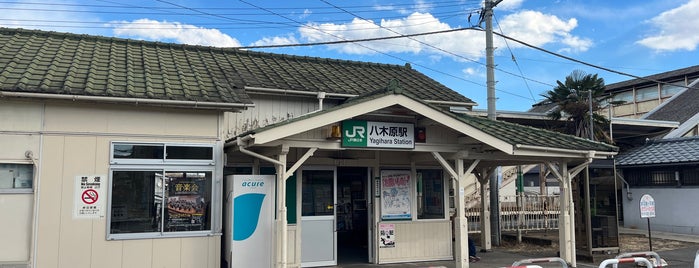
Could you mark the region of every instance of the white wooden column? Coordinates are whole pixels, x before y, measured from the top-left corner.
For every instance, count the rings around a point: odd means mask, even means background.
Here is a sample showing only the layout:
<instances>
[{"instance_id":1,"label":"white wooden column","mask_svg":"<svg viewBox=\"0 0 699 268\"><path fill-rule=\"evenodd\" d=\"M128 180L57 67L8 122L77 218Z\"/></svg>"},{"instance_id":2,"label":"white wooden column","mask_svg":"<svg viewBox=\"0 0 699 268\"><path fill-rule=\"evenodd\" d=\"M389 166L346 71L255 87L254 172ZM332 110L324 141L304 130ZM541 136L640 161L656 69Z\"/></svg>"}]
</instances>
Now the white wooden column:
<instances>
[{"instance_id":1,"label":"white wooden column","mask_svg":"<svg viewBox=\"0 0 699 268\"><path fill-rule=\"evenodd\" d=\"M277 172L277 213L276 228L277 232L276 242L277 262L276 267L285 268L287 267L288 258L287 253L287 219L286 196L286 154L288 151L288 147L287 150L282 152L278 157Z\"/></svg>"},{"instance_id":2,"label":"white wooden column","mask_svg":"<svg viewBox=\"0 0 699 268\"><path fill-rule=\"evenodd\" d=\"M480 196L481 200L480 207L480 227L481 231L480 236L481 245L482 249L488 251L492 250L492 242L490 222L490 201L489 194L490 196L489 185L490 173L494 171L494 168L484 168L481 172L476 175L481 186L480 189Z\"/></svg>"},{"instance_id":3,"label":"white wooden column","mask_svg":"<svg viewBox=\"0 0 699 268\"><path fill-rule=\"evenodd\" d=\"M464 187L465 181L464 166L462 158L455 160L456 168L455 172L458 176L455 181L456 190L455 197L455 207L456 211L454 220L455 244L454 256L455 260L455 267L467 268L469 267L468 236L468 222L465 216L465 191Z\"/></svg>"},{"instance_id":4,"label":"white wooden column","mask_svg":"<svg viewBox=\"0 0 699 268\"><path fill-rule=\"evenodd\" d=\"M560 205L561 209L559 221L559 243L560 257L567 262L573 267L577 267L576 258L575 216L575 213L572 192L572 178L574 177L587 167L592 161L591 155L587 162L585 162L573 168L569 171L565 162L559 163L557 167L554 163L550 162L546 163L550 171L554 174L561 184L561 194Z\"/></svg>"},{"instance_id":5,"label":"white wooden column","mask_svg":"<svg viewBox=\"0 0 699 268\"><path fill-rule=\"evenodd\" d=\"M468 222L465 213L465 187L468 183L468 178L473 178L473 182L475 183L475 176L471 174L480 161L477 159L472 162L468 169L464 170L464 159L459 158L455 160L455 169L437 152L432 152L434 157L451 176L454 180L455 188L455 209L456 211L454 220L454 238L455 236L454 250L455 268L469 268L468 239Z\"/></svg>"}]
</instances>

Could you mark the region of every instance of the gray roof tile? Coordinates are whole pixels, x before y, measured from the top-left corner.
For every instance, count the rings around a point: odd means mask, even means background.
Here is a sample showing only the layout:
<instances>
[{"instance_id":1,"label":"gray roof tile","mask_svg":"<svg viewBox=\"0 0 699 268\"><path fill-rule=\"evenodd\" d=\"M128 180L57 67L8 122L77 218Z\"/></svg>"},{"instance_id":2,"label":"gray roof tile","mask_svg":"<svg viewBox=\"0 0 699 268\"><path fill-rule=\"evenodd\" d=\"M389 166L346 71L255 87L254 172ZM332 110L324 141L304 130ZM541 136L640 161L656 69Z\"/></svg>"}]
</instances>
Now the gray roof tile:
<instances>
[{"instance_id":1,"label":"gray roof tile","mask_svg":"<svg viewBox=\"0 0 699 268\"><path fill-rule=\"evenodd\" d=\"M232 48L219 48L173 44L94 36L20 29L0 28L0 90L36 93L63 94L211 102L252 103L244 87L257 87L290 90L351 94L358 95L380 89L392 79L399 80L406 90L424 100L459 102L469 106L473 101L408 66L404 66L245 51Z\"/></svg>"},{"instance_id":2,"label":"gray roof tile","mask_svg":"<svg viewBox=\"0 0 699 268\"><path fill-rule=\"evenodd\" d=\"M694 137L690 137L667 139L656 140L622 154L617 157L617 166L655 165L688 163L695 162L699 162L699 136Z\"/></svg>"}]
</instances>

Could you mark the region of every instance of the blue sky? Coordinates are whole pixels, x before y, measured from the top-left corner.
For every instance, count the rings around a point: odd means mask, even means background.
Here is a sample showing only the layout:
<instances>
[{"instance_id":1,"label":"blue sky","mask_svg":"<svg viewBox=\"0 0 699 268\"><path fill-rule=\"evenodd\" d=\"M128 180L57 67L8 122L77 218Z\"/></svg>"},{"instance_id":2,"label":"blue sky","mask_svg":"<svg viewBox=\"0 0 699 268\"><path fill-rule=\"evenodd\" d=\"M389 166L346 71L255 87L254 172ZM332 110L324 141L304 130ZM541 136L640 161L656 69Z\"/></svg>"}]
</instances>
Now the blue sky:
<instances>
[{"instance_id":1,"label":"blue sky","mask_svg":"<svg viewBox=\"0 0 699 268\"><path fill-rule=\"evenodd\" d=\"M249 0L240 1L116 0L69 1L55 0L35 0L31 1L0 1L0 26L58 31L177 43L225 47L298 44L395 36L477 27L482 0L459 0L409 1L367 0L343 1L322 0L306 1L271 1ZM644 76L699 64L699 0L659 0L637 1L581 0L537 1L533 0L503 0L494 10L494 25L495 31L547 50L586 62L633 75ZM259 51L403 65L409 63L414 68L477 102L477 109L486 109L485 37L482 31L467 29L445 33L358 43L254 49ZM597 74L609 84L633 78L578 64L495 36L497 110L524 111L542 99L541 95L574 70Z\"/></svg>"}]
</instances>

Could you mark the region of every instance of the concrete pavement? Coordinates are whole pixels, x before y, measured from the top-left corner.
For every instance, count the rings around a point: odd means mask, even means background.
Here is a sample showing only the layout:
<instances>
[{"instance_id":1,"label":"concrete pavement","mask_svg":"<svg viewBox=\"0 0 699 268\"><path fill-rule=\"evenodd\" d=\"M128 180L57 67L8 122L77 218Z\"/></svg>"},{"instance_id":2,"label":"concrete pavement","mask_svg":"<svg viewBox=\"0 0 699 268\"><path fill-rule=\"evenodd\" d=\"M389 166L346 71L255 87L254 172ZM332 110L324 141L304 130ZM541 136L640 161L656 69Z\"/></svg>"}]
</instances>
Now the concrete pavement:
<instances>
[{"instance_id":1,"label":"concrete pavement","mask_svg":"<svg viewBox=\"0 0 699 268\"><path fill-rule=\"evenodd\" d=\"M694 235L678 234L652 231L651 235L653 239L658 238L685 242L698 243L686 248L663 251L656 251L656 253L668 263L668 267L692 267L699 249L699 235ZM489 252L479 252L477 256L481 257L481 261L469 264L471 268L480 268L507 267L513 264L513 262L525 259L548 257L556 257L554 256L542 256L546 253L530 252L513 252L507 251L507 248L495 248ZM333 267L348 268L395 268L404 267L427 268L455 268L453 259L448 261L419 262L415 263L383 264L384 265L361 263L343 264ZM620 228L620 233L636 234L647 235L647 230L636 229ZM577 267L598 267L599 263L591 263L578 260ZM553 263L549 265L539 265L543 267L562 267L557 263Z\"/></svg>"}]
</instances>

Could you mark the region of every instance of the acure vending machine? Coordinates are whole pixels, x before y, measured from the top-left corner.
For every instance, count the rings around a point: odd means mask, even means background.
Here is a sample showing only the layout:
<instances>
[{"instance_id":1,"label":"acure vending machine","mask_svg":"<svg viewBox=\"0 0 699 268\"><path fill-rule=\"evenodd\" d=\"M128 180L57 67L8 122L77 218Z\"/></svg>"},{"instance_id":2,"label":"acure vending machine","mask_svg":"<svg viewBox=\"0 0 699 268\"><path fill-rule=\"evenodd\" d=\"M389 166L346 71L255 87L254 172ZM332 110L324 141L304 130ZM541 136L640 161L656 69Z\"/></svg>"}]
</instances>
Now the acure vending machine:
<instances>
[{"instance_id":1,"label":"acure vending machine","mask_svg":"<svg viewBox=\"0 0 699 268\"><path fill-rule=\"evenodd\" d=\"M265 268L274 266L274 223L275 175L230 175L225 178L224 186L226 199L224 215L225 219L224 243L225 259L230 268L257 267Z\"/></svg>"}]
</instances>

